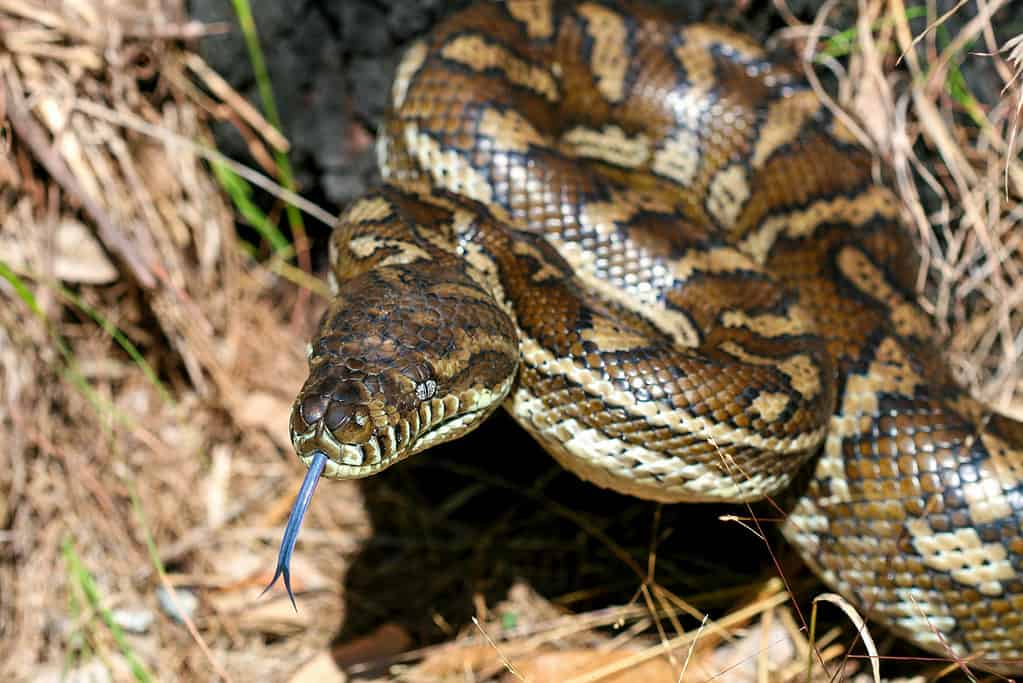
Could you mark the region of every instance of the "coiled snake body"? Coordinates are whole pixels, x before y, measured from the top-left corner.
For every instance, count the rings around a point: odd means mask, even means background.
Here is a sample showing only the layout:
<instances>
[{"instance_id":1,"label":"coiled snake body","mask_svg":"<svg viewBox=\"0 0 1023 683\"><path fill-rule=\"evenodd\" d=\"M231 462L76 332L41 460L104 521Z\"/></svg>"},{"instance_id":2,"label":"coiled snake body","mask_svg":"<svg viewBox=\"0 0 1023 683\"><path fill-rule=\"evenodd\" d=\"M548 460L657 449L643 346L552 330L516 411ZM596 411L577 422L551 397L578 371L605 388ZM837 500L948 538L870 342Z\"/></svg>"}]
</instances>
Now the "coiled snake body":
<instances>
[{"instance_id":1,"label":"coiled snake body","mask_svg":"<svg viewBox=\"0 0 1023 683\"><path fill-rule=\"evenodd\" d=\"M349 206L330 240L334 298L310 347L310 375L295 403L290 426L298 455L315 466L295 513L277 572L285 575L297 525L317 477L362 477L473 428L501 403L562 465L599 485L658 501L754 500L780 492L812 458L813 479L785 522L785 534L821 577L872 617L934 652L967 656L997 671L1023 670L1023 425L986 410L956 386L941 358L932 324L913 301L914 251L898 222L898 201L871 177L871 158L792 70L766 60L763 50L744 36L706 25L680 26L651 9L610 2L488 1L454 16L409 49L398 69L379 150L386 186Z\"/></svg>"}]
</instances>

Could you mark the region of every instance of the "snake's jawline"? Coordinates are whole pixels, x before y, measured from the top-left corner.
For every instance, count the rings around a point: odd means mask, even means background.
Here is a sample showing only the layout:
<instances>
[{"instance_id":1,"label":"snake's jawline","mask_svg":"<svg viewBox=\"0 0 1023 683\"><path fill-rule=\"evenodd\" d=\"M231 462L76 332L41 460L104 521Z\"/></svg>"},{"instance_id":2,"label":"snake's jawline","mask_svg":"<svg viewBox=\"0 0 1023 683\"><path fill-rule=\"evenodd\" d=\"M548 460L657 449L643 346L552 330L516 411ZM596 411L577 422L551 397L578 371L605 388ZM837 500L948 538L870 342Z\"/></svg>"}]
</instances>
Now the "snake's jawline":
<instances>
[{"instance_id":1,"label":"snake's jawline","mask_svg":"<svg viewBox=\"0 0 1023 683\"><path fill-rule=\"evenodd\" d=\"M338 462L328 456L328 464L322 476L329 479L356 479L367 478L442 442L456 438L479 425L493 412L494 406L468 412L437 424L428 432L421 436L414 447L373 465L358 466ZM299 456L305 465L309 466L317 449ZM455 430L462 430L453 437L445 436Z\"/></svg>"}]
</instances>

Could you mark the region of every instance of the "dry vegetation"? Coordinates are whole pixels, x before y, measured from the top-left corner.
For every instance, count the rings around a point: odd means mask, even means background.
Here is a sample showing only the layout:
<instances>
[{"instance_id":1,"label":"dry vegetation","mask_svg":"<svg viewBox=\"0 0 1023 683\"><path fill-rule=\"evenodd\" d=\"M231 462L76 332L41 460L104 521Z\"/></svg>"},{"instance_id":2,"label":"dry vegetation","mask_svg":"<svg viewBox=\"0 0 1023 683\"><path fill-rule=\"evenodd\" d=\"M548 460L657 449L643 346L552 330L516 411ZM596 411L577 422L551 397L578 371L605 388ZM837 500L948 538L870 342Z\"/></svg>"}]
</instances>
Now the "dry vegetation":
<instances>
[{"instance_id":1,"label":"dry vegetation","mask_svg":"<svg viewBox=\"0 0 1023 683\"><path fill-rule=\"evenodd\" d=\"M287 142L186 47L191 39L222 28L189 23L180 1L0 0L0 543L0 673L8 680L343 680L333 661L411 681L507 679L597 681L685 680L805 680L811 649L778 581L768 581L729 614L682 633L676 615L693 609L654 584L644 585L634 605L569 615L520 584L502 605L477 604L478 621L447 644L405 654L407 635L387 627L367 639L326 649L343 616L342 577L369 528L357 485L338 483L313 506L295 571L302 596L298 614L280 597L256 600L273 564L277 539L299 478L286 435L286 412L304 373L303 340L320 301L300 292L320 289L289 260L290 246L272 253L238 242L231 205L211 171L209 122L227 120L241 131L266 175L274 175L273 153L287 151ZM1020 103L1021 42L997 43L989 17L1006 2L978 0L979 15L949 41L939 40L939 26L914 37L901 2L861 1L857 25L831 29L826 11L814 25L792 24L776 37L838 75L835 103L855 115L863 140L880 155L878 171L896 182L923 253L920 299L950 333L949 354L964 384L997 407L1023 416L1023 283L1023 167L1013 146ZM1001 100L981 103L955 78L967 45L1006 83ZM842 659L855 629L816 635L816 669L870 671L861 661Z\"/></svg>"}]
</instances>

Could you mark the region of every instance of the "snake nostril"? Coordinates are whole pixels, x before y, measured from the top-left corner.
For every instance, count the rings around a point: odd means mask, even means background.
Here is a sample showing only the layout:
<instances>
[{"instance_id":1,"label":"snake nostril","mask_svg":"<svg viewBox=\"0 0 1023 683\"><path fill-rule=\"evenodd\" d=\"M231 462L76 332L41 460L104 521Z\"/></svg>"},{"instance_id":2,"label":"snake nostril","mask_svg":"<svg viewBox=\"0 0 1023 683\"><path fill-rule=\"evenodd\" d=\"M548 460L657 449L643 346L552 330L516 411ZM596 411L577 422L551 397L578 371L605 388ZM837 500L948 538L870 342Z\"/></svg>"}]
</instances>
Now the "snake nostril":
<instances>
[{"instance_id":1,"label":"snake nostril","mask_svg":"<svg viewBox=\"0 0 1023 683\"><path fill-rule=\"evenodd\" d=\"M318 422L322 419L327 408L328 402L327 397L320 395L310 395L303 398L300 403L300 408L301 416L307 425L312 425Z\"/></svg>"}]
</instances>

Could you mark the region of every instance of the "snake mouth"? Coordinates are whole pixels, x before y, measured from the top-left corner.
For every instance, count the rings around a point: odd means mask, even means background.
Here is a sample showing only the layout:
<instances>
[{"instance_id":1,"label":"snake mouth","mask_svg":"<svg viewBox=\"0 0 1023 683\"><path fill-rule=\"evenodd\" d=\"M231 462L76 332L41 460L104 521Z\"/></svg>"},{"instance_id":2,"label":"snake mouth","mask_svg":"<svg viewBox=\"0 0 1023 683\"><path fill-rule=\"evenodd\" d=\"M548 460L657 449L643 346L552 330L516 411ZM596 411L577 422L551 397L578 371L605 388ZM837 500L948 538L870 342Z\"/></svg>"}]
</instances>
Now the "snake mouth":
<instances>
[{"instance_id":1,"label":"snake mouth","mask_svg":"<svg viewBox=\"0 0 1023 683\"><path fill-rule=\"evenodd\" d=\"M265 595L281 578L293 607L298 610L290 580L290 566L301 525L320 477L340 479L363 478L385 469L391 465L433 445L459 436L472 428L486 417L499 402L492 403L435 421L425 431L414 438L399 439L401 435L411 436L411 432L390 427L384 432L384 441L374 434L367 442L356 444L343 444L338 442L328 430L323 429L321 422L303 434L292 433L293 444L308 470L292 508L281 542L274 576L264 590Z\"/></svg>"},{"instance_id":2,"label":"snake mouth","mask_svg":"<svg viewBox=\"0 0 1023 683\"><path fill-rule=\"evenodd\" d=\"M292 441L297 453L308 469L291 511L281 542L275 574L263 592L271 589L282 578L287 594L293 606L297 607L290 580L290 565L302 522L320 477L350 479L366 477L378 472L401 460L441 442L456 438L473 428L484 419L500 404L500 400L489 400L461 413L451 412L446 414L429 408L422 414L427 428L413 435L412 426L406 420L398 430L393 425L383 431L383 439L375 433L364 443L342 443L319 421L309 429L300 433L292 429ZM503 399L512 383L510 379L500 389L497 398Z\"/></svg>"},{"instance_id":3,"label":"snake mouth","mask_svg":"<svg viewBox=\"0 0 1023 683\"><path fill-rule=\"evenodd\" d=\"M390 426L383 430L382 436L373 435L364 443L341 443L327 430L315 427L304 434L294 434L292 440L299 457L308 468L312 464L318 452L328 456L321 476L333 479L352 479L369 477L419 452L439 443L456 438L473 427L490 413L492 406L487 406L465 412L434 423L419 434L413 436L408 428Z\"/></svg>"},{"instance_id":4,"label":"snake mouth","mask_svg":"<svg viewBox=\"0 0 1023 683\"><path fill-rule=\"evenodd\" d=\"M307 434L293 436L293 443L300 458L308 468L318 452L328 456L321 476L336 479L364 478L383 470L403 458L402 449L388 448L389 439L382 442L377 436L371 436L366 442L357 444L338 442L329 431L316 428L310 430Z\"/></svg>"}]
</instances>

